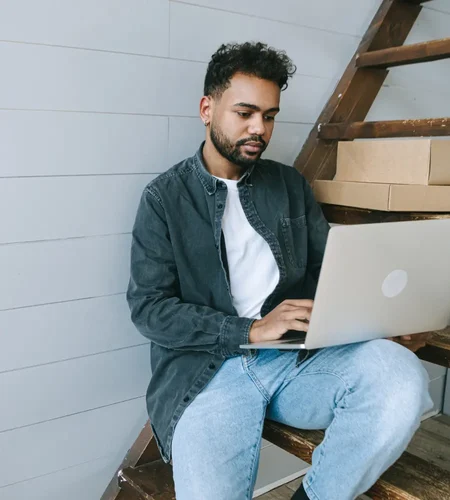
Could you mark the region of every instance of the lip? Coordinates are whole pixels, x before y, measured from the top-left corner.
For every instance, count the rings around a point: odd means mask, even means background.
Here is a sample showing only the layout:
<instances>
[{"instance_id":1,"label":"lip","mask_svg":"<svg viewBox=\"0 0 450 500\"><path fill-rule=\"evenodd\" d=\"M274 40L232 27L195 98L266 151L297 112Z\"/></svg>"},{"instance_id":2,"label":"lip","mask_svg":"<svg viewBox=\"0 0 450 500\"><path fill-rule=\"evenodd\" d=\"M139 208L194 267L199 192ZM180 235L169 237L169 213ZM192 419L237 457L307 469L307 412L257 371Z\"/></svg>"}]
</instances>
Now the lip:
<instances>
[{"instance_id":1,"label":"lip","mask_svg":"<svg viewBox=\"0 0 450 500\"><path fill-rule=\"evenodd\" d=\"M250 143L246 143L242 146L249 152L258 152L262 150L263 146L261 143L249 142Z\"/></svg>"}]
</instances>

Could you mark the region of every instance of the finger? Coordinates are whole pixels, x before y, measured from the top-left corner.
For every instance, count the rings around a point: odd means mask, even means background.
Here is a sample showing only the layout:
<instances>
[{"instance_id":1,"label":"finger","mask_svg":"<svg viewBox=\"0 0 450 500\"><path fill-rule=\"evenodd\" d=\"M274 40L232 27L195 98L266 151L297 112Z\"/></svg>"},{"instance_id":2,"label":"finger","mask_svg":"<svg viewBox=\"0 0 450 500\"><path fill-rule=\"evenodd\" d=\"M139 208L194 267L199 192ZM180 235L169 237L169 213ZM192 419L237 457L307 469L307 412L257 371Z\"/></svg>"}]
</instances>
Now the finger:
<instances>
[{"instance_id":1,"label":"finger","mask_svg":"<svg viewBox=\"0 0 450 500\"><path fill-rule=\"evenodd\" d=\"M283 304L296 306L297 307L306 307L311 309L314 305L314 301L310 299L286 299L283 303Z\"/></svg>"},{"instance_id":2,"label":"finger","mask_svg":"<svg viewBox=\"0 0 450 500\"><path fill-rule=\"evenodd\" d=\"M296 320L307 320L309 321L311 317L311 311L305 308L295 308L294 310L288 311L283 314L283 320L287 321Z\"/></svg>"},{"instance_id":3,"label":"finger","mask_svg":"<svg viewBox=\"0 0 450 500\"><path fill-rule=\"evenodd\" d=\"M411 335L403 335L405 336L401 336L401 339L406 341L410 341L411 339Z\"/></svg>"},{"instance_id":4,"label":"finger","mask_svg":"<svg viewBox=\"0 0 450 500\"><path fill-rule=\"evenodd\" d=\"M288 330L302 331L307 332L309 327L308 323L305 323L301 321L296 320L292 320L286 324L290 325L289 326Z\"/></svg>"}]
</instances>

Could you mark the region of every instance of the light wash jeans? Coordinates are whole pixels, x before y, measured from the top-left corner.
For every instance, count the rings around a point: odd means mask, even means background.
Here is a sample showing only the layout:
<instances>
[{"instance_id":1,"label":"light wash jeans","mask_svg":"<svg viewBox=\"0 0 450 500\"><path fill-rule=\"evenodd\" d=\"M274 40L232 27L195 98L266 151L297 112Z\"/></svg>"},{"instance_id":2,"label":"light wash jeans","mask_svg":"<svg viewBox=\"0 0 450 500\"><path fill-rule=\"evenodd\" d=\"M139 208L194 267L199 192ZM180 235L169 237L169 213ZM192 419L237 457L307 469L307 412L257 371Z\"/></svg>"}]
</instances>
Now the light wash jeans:
<instances>
[{"instance_id":1,"label":"light wash jeans","mask_svg":"<svg viewBox=\"0 0 450 500\"><path fill-rule=\"evenodd\" d=\"M310 353L302 363L297 363L297 351L262 350L229 359L225 362L212 380L186 409L175 429L172 452L173 470L177 500L244 500L252 498L258 465L264 417L302 429L326 429L325 438L313 453L312 466L302 482L311 500L351 500L369 489L382 473L401 456L419 425L422 414L434 405L428 393L428 375L416 355L388 339L367 342L323 349Z\"/></svg>"}]
</instances>

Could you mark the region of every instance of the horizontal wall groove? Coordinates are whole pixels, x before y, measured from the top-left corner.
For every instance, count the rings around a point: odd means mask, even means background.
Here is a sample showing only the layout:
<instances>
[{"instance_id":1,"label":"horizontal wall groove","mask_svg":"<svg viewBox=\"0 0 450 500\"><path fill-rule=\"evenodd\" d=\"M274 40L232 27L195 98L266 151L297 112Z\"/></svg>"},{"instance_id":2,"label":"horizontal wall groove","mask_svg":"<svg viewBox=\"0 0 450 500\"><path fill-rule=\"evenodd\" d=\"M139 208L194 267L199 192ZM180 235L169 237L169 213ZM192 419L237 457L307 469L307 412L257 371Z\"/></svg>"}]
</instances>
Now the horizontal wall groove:
<instances>
[{"instance_id":1,"label":"horizontal wall groove","mask_svg":"<svg viewBox=\"0 0 450 500\"><path fill-rule=\"evenodd\" d=\"M6 373L16 372L31 369L42 367L42 366L53 365L70 361L92 357L111 353L144 346L145 345L149 345L149 341L131 345L123 347L101 351L96 352L83 355L66 358L34 365L23 366L19 368L15 368L2 371L0 371L0 375Z\"/></svg>"},{"instance_id":2,"label":"horizontal wall groove","mask_svg":"<svg viewBox=\"0 0 450 500\"><path fill-rule=\"evenodd\" d=\"M106 294L95 296L89 296L67 300L42 303L37 304L20 306L11 308L1 309L0 308L0 312L4 312L14 310L25 309L60 304L85 300L90 300L104 297L108 297L121 295L125 295L127 293L125 292L120 292L116 293Z\"/></svg>"},{"instance_id":3,"label":"horizontal wall groove","mask_svg":"<svg viewBox=\"0 0 450 500\"><path fill-rule=\"evenodd\" d=\"M168 0L172 3L177 3L199 8L211 10L233 14L251 18L252 19L254 18L281 24L287 25L323 32L349 37L355 39L361 39L363 35L350 34L322 28L300 24L283 20L275 19L259 15L252 14L248 14L241 12L214 7L205 6L205 5L196 4L189 2L185 2L181 0Z\"/></svg>"},{"instance_id":4,"label":"horizontal wall groove","mask_svg":"<svg viewBox=\"0 0 450 500\"><path fill-rule=\"evenodd\" d=\"M108 404L84 410L83 411L75 412L69 414L48 419L30 424L25 425L7 429L0 431L0 435L8 432L12 432L20 429L27 428L54 421L66 418L68 418L85 413L94 411L124 403L140 399L146 396L143 393L142 395L113 403Z\"/></svg>"}]
</instances>

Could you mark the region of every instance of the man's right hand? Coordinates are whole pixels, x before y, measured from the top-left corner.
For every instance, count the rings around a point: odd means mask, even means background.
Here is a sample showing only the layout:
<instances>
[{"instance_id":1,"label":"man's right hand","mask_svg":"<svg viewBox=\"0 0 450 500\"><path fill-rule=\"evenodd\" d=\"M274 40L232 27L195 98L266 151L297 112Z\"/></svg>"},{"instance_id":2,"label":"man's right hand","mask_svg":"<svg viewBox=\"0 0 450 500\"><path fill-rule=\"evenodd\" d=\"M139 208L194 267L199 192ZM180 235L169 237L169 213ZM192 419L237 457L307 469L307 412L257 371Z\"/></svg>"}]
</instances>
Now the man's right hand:
<instances>
[{"instance_id":1,"label":"man's right hand","mask_svg":"<svg viewBox=\"0 0 450 500\"><path fill-rule=\"evenodd\" d=\"M314 303L313 300L303 299L289 299L284 301L262 319L257 320L253 323L249 333L249 342L252 343L267 341L278 340L289 330L304 331L308 331L308 324L305 320L309 321Z\"/></svg>"}]
</instances>

